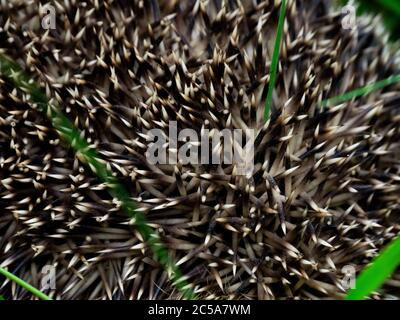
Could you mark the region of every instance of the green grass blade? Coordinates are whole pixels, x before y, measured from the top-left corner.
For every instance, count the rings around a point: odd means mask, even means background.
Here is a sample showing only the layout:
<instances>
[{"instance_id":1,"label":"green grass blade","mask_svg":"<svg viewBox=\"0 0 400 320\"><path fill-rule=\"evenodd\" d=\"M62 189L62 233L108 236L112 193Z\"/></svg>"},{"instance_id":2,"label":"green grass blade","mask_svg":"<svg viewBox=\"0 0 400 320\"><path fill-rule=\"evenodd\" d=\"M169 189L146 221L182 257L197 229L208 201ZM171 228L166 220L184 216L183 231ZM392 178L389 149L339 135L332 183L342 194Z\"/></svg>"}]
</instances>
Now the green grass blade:
<instances>
[{"instance_id":1,"label":"green grass blade","mask_svg":"<svg viewBox=\"0 0 400 320\"><path fill-rule=\"evenodd\" d=\"M381 4L382 8L383 7L389 11L391 11L397 14L398 15L400 15L400 2L391 0L377 0L377 2Z\"/></svg>"},{"instance_id":2,"label":"green grass blade","mask_svg":"<svg viewBox=\"0 0 400 320\"><path fill-rule=\"evenodd\" d=\"M354 90L346 93L342 95L330 98L321 102L320 105L322 107L327 107L337 105L344 102L351 100L358 97L363 96L388 86L395 83L400 82L400 75L395 75L376 82Z\"/></svg>"},{"instance_id":3,"label":"green grass blade","mask_svg":"<svg viewBox=\"0 0 400 320\"><path fill-rule=\"evenodd\" d=\"M380 287L384 282L396 269L400 264L400 238L397 238L391 242L361 273L356 280L355 288L350 290L345 300L360 300L365 298Z\"/></svg>"},{"instance_id":4,"label":"green grass blade","mask_svg":"<svg viewBox=\"0 0 400 320\"><path fill-rule=\"evenodd\" d=\"M43 300L52 300L51 298L39 290L32 286L26 282L3 268L0 267L0 274L19 285L37 297Z\"/></svg>"},{"instance_id":5,"label":"green grass blade","mask_svg":"<svg viewBox=\"0 0 400 320\"><path fill-rule=\"evenodd\" d=\"M20 66L5 56L0 54L0 73L9 79L15 87L29 94L32 102L38 105L40 109L48 118L61 137L70 144L82 161L86 163L95 174L107 185L109 193L120 202L122 209L134 220L134 225L153 252L156 258L167 271L170 278L174 284L182 294L185 299L196 299L194 293L185 280L182 273L169 254L158 233L149 226L146 218L143 213L136 212L136 205L126 188L115 178L112 171L107 167L107 163L103 161L97 151L91 147L82 134L64 114L54 105L50 104L46 95L42 92L41 88L32 81L23 71Z\"/></svg>"},{"instance_id":6,"label":"green grass blade","mask_svg":"<svg viewBox=\"0 0 400 320\"><path fill-rule=\"evenodd\" d=\"M268 91L265 105L264 114L264 119L266 122L269 118L273 95L276 79L277 70L279 59L280 48L283 31L286 9L286 0L282 0L276 36L273 54L270 69L270 75Z\"/></svg>"}]
</instances>

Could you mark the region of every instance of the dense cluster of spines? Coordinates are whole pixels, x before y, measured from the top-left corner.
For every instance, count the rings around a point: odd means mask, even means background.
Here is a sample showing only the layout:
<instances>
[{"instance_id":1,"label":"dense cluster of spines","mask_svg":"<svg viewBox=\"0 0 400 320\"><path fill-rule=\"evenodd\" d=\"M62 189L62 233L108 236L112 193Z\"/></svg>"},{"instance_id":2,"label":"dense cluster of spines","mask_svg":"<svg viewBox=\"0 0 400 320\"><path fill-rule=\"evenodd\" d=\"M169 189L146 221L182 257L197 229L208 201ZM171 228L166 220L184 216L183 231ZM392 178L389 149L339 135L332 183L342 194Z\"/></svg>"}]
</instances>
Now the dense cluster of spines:
<instances>
[{"instance_id":1,"label":"dense cluster of spines","mask_svg":"<svg viewBox=\"0 0 400 320\"><path fill-rule=\"evenodd\" d=\"M332 12L330 1L288 1L276 88L269 120L265 124L263 114L280 1L96 1L54 0L57 29L45 31L40 27L40 1L0 1L0 28L1 50L21 63L98 150L130 192L152 227L159 231L170 252L198 295L207 298L302 298L337 297L344 292L342 267L351 264L359 271L399 230L399 94L396 86L352 102L326 108L318 106L322 100L396 73L394 59L373 32L374 26L360 22L356 30L343 30L340 15ZM180 297L167 276L120 207L105 191L105 186L82 165L79 158L61 139L24 93L12 88L5 79L0 79L0 207L4 209L0 216L0 264L40 288L41 267L47 264L57 265L57 288L52 294L61 299L107 298L123 299ZM144 155L148 145L146 131L156 127L168 133L169 121L177 121L179 129L192 128L196 130L233 128L256 129L255 167L252 179L237 176L233 165L150 165ZM0 289L17 298L29 297L22 290L6 282ZM395 293L399 286L394 278L386 294Z\"/></svg>"}]
</instances>

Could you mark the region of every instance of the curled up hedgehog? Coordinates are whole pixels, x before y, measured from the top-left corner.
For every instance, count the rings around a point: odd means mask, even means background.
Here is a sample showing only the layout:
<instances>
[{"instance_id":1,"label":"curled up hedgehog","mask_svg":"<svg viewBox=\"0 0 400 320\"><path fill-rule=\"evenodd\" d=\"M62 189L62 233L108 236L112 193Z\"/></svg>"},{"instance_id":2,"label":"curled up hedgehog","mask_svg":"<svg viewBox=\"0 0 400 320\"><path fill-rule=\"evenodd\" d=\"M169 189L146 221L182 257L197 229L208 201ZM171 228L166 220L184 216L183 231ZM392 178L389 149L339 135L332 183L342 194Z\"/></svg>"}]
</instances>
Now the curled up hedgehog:
<instances>
[{"instance_id":1,"label":"curled up hedgehog","mask_svg":"<svg viewBox=\"0 0 400 320\"><path fill-rule=\"evenodd\" d=\"M281 0L199 0L177 1L110 0L100 1L57 0L53 1L55 28L42 29L46 0L0 0L0 52L17 61L96 149L131 195L152 229L158 232L173 259L197 296L206 299L304 299L341 298L346 292L343 269L351 265L358 273L400 230L400 86L395 84L357 99L327 107L321 107L321 101L398 73L397 58L385 44L378 21L359 19L352 30L342 29L342 16L328 0L288 0L274 93L268 120L263 117ZM55 267L55 285L43 291L55 299L178 299L182 297L152 252L118 202L106 190L107 186L81 161L79 156L58 134L49 120L30 99L29 94L14 87L7 77L0 76L0 265L37 288L41 287L43 267ZM172 121L181 129L189 128L198 132L228 129L255 129L254 162L251 176L239 176L235 166L227 164L152 164L147 159L149 129L159 129L167 135ZM33 299L32 295L14 283L0 278L0 294L9 299ZM400 298L400 274L395 274L373 298ZM212 152L223 153L220 146Z\"/></svg>"}]
</instances>

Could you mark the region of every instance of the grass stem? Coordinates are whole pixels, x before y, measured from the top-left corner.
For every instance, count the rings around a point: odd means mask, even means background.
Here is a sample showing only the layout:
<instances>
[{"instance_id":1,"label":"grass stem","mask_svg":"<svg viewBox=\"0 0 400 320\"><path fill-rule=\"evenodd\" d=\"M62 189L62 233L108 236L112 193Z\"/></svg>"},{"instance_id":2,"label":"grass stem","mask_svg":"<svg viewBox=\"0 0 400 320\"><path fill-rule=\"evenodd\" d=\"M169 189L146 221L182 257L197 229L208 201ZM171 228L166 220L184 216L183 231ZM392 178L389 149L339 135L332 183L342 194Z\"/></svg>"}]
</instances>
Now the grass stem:
<instances>
[{"instance_id":1,"label":"grass stem","mask_svg":"<svg viewBox=\"0 0 400 320\"><path fill-rule=\"evenodd\" d=\"M45 300L52 300L51 298L39 290L29 284L23 280L1 267L0 268L0 274L4 276L10 280L14 282L25 289L26 290L32 293L32 294L40 299ZM4 299L1 295L0 300L4 300Z\"/></svg>"},{"instance_id":2,"label":"grass stem","mask_svg":"<svg viewBox=\"0 0 400 320\"><path fill-rule=\"evenodd\" d=\"M273 93L276 81L277 70L278 66L280 49L285 17L286 7L286 0L282 0L276 36L273 54L270 67L270 74L268 91L266 100L265 104L264 115L264 120L266 121L270 118L271 106L273 97Z\"/></svg>"}]
</instances>

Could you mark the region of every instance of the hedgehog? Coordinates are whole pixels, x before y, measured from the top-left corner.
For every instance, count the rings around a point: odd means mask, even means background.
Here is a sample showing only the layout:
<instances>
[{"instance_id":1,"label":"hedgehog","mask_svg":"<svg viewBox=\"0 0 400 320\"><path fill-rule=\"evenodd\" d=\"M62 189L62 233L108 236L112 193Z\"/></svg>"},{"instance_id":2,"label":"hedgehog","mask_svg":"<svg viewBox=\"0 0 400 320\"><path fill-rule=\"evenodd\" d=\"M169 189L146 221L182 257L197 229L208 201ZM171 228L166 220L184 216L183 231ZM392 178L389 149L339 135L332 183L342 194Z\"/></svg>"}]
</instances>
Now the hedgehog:
<instances>
[{"instance_id":1,"label":"hedgehog","mask_svg":"<svg viewBox=\"0 0 400 320\"><path fill-rule=\"evenodd\" d=\"M387 46L379 19L359 18L353 30L342 29L342 15L329 0L288 0L275 89L269 118L265 121L263 115L270 77L271 62L281 0L191 0L185 1L53 0L55 28L44 29L42 23L48 2L36 0L0 1L0 51L19 63L96 149L131 195L151 227L159 233L169 252L197 296L206 299L336 299L345 296L343 268L350 265L358 272L400 231L399 207L400 171L400 86L393 85L360 98L325 108L320 106L321 101L398 73L396 53ZM179 299L183 297L118 202L107 193L106 186L80 159L23 91L16 89L6 77L0 76L0 265L40 289L43 266L55 267L55 287L43 290L55 299ZM167 135L171 121L176 121L179 128L190 128L196 131L229 129L256 130L254 164L251 177L237 175L234 164L150 164L145 155L149 145L146 132L157 128ZM36 299L32 295L8 280L1 281L0 294L11 299ZM373 298L399 298L400 274L396 273ZM224 150L220 147L212 151L221 154Z\"/></svg>"}]
</instances>

